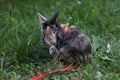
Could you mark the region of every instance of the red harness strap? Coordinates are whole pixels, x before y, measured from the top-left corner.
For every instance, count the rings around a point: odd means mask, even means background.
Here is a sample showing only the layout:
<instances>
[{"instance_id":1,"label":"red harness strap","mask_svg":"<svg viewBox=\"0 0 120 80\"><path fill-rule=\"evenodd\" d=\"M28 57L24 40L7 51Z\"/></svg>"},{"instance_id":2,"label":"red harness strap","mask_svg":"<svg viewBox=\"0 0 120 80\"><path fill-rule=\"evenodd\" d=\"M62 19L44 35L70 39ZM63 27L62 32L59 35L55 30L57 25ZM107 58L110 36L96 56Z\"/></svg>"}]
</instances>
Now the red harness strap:
<instances>
[{"instance_id":1,"label":"red harness strap","mask_svg":"<svg viewBox=\"0 0 120 80\"><path fill-rule=\"evenodd\" d=\"M65 29L65 34L67 37L69 33L69 29L68 24L67 22Z\"/></svg>"}]
</instances>

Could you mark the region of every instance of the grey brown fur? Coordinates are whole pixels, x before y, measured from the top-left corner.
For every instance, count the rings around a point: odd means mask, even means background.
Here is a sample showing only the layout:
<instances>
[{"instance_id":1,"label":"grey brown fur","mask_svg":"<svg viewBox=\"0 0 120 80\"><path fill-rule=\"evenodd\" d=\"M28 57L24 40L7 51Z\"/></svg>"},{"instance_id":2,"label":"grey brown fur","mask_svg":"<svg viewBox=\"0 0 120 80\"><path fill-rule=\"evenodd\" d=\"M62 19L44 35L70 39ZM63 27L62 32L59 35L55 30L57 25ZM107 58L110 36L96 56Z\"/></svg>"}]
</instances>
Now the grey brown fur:
<instances>
[{"instance_id":1,"label":"grey brown fur","mask_svg":"<svg viewBox=\"0 0 120 80\"><path fill-rule=\"evenodd\" d=\"M50 48L50 53L53 53L56 57L57 55L57 59L64 61L66 61L70 63L75 63L79 64L81 63L85 63L91 60L92 58L92 50L91 43L89 38L84 31L76 27L70 26L69 27L69 34L66 36L65 30L66 24L59 24L56 20L58 15L58 11L50 20L48 20L41 15L40 14L38 15L39 17L40 22L42 25L41 29L43 34L43 40Z\"/></svg>"}]
</instances>

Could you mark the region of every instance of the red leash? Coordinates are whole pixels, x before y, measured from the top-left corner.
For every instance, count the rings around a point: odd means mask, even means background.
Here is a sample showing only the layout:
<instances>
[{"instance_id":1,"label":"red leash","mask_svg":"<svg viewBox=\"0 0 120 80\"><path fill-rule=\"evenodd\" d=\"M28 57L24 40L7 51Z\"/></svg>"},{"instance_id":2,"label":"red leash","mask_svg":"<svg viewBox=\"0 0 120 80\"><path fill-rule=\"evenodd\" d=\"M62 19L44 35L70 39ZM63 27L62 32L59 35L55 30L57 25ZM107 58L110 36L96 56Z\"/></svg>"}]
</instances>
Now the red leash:
<instances>
[{"instance_id":1,"label":"red leash","mask_svg":"<svg viewBox=\"0 0 120 80\"><path fill-rule=\"evenodd\" d=\"M81 66L73 66L65 68L59 69L60 70L55 70L55 71L44 74L37 77L30 79L33 80L40 80L46 77L51 75L52 74L53 74L57 72L67 71L78 68L79 67L81 67L85 65L83 64L79 65Z\"/></svg>"},{"instance_id":2,"label":"red leash","mask_svg":"<svg viewBox=\"0 0 120 80\"><path fill-rule=\"evenodd\" d=\"M57 70L56 70L52 72L47 73L37 77L31 79L34 80L40 80L46 77L51 75L52 74L56 73L57 72L67 71L78 68L80 66L72 66L70 67L64 68Z\"/></svg>"}]
</instances>

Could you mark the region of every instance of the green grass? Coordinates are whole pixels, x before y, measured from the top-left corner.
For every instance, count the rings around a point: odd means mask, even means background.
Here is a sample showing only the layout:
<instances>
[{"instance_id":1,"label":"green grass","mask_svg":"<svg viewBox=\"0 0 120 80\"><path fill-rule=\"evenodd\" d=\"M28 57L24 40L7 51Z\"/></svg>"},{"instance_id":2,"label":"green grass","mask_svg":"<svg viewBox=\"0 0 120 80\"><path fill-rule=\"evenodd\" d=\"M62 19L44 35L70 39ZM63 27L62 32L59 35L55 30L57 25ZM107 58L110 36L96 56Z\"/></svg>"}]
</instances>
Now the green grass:
<instances>
[{"instance_id":1,"label":"green grass","mask_svg":"<svg viewBox=\"0 0 120 80\"><path fill-rule=\"evenodd\" d=\"M33 77L64 67L69 65L67 65L63 64L61 66L59 62L52 61L52 57L48 53L48 48L41 43L40 38L41 35L40 30L40 25L38 20L37 13L39 12L48 18L49 18L58 10L60 11L59 20L59 21L63 23L67 23L67 22L71 25L75 25L84 30L89 36L92 42L93 48L93 52L94 56L91 63L90 63L84 67L74 70L65 72L57 73L46 78L44 80L54 79L55 80L120 80L120 0L71 0L73 1L67 0L14 0L1 0L0 3L0 80L28 80Z\"/></svg>"}]
</instances>

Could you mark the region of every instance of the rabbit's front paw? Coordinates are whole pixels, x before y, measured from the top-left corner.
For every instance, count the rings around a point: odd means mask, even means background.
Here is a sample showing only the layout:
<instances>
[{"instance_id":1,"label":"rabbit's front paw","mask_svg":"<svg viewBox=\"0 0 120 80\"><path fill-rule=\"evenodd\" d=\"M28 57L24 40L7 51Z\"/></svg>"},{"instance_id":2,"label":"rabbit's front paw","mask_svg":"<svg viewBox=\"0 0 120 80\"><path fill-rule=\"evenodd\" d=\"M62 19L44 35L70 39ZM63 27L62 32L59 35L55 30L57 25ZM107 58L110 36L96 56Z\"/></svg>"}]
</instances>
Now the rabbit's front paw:
<instances>
[{"instance_id":1,"label":"rabbit's front paw","mask_svg":"<svg viewBox=\"0 0 120 80\"><path fill-rule=\"evenodd\" d=\"M53 55L54 54L55 54L57 49L56 48L55 46L51 46L49 49L49 54Z\"/></svg>"}]
</instances>

